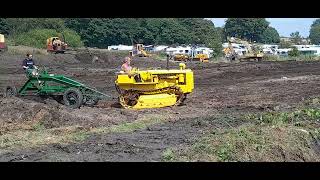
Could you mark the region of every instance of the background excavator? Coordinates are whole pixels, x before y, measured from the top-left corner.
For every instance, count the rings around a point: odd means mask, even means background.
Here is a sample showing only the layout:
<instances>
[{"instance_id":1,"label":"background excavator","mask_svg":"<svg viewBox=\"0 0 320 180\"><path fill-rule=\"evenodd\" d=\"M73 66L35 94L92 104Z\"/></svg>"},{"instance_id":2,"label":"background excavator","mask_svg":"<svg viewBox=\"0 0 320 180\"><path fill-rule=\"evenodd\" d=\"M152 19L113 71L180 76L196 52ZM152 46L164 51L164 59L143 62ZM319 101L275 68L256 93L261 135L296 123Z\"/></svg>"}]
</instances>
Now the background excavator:
<instances>
[{"instance_id":1,"label":"background excavator","mask_svg":"<svg viewBox=\"0 0 320 180\"><path fill-rule=\"evenodd\" d=\"M253 60L261 61L264 56L263 52L260 49L260 48L254 45L250 45L250 43L244 40L237 38L229 38L228 36L228 43L229 43L228 47L223 50L225 54L225 57L230 60ZM237 43L242 44L246 47L247 51L247 52L242 55L239 55L237 54L232 46L232 43Z\"/></svg>"},{"instance_id":2,"label":"background excavator","mask_svg":"<svg viewBox=\"0 0 320 180\"><path fill-rule=\"evenodd\" d=\"M57 53L55 54L61 53L65 53L65 52L67 49L67 43L65 42L65 38L63 37L64 38L56 37L51 37L47 39L47 52L52 53Z\"/></svg>"},{"instance_id":3,"label":"background excavator","mask_svg":"<svg viewBox=\"0 0 320 180\"><path fill-rule=\"evenodd\" d=\"M197 49L193 47L192 49L191 47L191 50L189 54L184 53L178 54L175 55L174 58L175 61L194 61L205 62L209 62L209 52L207 52L204 50L197 50Z\"/></svg>"},{"instance_id":4,"label":"background excavator","mask_svg":"<svg viewBox=\"0 0 320 180\"><path fill-rule=\"evenodd\" d=\"M147 57L149 57L152 55L150 54L149 54L145 51L144 46L143 44L134 44L133 47L133 51L128 52L130 53L130 56Z\"/></svg>"}]
</instances>

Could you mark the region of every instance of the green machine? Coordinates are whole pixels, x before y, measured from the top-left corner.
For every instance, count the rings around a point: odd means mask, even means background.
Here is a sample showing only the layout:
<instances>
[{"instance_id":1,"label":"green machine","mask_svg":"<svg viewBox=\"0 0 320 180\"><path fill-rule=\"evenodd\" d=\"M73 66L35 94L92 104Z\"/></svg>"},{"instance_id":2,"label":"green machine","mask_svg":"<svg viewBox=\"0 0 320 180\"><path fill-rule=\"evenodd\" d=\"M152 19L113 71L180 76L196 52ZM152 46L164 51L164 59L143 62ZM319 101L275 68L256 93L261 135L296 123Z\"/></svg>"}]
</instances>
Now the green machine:
<instances>
[{"instance_id":1,"label":"green machine","mask_svg":"<svg viewBox=\"0 0 320 180\"><path fill-rule=\"evenodd\" d=\"M79 108L83 105L89 106L93 106L98 103L99 100L111 97L94 89L74 80L63 75L53 74L49 74L46 69L41 70L37 69L29 69L27 72L28 81L18 90L13 86L7 86L4 91L4 97L21 96L31 95L42 96L51 96L60 101L65 105L72 108Z\"/></svg>"}]
</instances>

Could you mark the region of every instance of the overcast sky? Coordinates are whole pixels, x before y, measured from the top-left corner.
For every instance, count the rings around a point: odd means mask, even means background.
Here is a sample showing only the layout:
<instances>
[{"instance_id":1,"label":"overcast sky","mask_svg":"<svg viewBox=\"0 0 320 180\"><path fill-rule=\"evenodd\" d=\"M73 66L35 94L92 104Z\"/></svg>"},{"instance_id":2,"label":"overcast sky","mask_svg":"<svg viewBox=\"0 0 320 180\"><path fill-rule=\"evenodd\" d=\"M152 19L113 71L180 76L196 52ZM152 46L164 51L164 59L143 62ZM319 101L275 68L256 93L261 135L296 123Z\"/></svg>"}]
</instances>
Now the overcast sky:
<instances>
[{"instance_id":1,"label":"overcast sky","mask_svg":"<svg viewBox=\"0 0 320 180\"><path fill-rule=\"evenodd\" d=\"M286 37L290 36L290 33L297 31L299 31L302 36L305 37L309 36L309 33L310 27L314 20L318 19L316 18L266 18L267 21L269 21L271 26L277 29L277 30L281 37L282 36L286 36ZM215 26L220 27L224 25L225 21L228 18L209 18L214 22Z\"/></svg>"}]
</instances>

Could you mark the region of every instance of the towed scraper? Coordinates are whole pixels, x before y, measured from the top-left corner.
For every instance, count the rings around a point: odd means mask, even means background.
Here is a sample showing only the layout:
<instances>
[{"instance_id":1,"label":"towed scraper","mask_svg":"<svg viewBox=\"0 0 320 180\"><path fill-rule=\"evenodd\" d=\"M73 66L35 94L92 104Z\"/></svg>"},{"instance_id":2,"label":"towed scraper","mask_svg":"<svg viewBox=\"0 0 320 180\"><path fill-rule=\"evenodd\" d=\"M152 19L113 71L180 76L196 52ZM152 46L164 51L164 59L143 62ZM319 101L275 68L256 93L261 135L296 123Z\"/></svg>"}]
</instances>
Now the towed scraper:
<instances>
[{"instance_id":1,"label":"towed scraper","mask_svg":"<svg viewBox=\"0 0 320 180\"><path fill-rule=\"evenodd\" d=\"M19 89L13 86L7 86L4 91L4 97L19 96L33 95L40 96L51 96L60 101L60 100L67 106L73 108L78 108L82 106L82 105L93 106L98 103L99 100L107 98L110 98L110 96L98 91L79 82L65 76L64 75L50 74L45 70L31 69L27 71L28 81Z\"/></svg>"}]
</instances>

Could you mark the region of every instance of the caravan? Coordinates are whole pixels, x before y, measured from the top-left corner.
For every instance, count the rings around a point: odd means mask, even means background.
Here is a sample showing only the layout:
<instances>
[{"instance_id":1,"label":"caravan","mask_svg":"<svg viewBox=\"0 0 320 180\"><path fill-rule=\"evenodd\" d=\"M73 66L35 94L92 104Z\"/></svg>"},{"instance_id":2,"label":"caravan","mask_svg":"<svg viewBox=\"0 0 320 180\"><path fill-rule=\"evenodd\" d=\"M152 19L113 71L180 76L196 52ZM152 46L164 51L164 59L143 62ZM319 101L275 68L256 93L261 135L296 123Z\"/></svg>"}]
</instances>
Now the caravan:
<instances>
[{"instance_id":1,"label":"caravan","mask_svg":"<svg viewBox=\"0 0 320 180\"><path fill-rule=\"evenodd\" d=\"M125 51L129 51L133 50L133 46L121 45L111 45L113 46L108 46L108 50L112 50Z\"/></svg>"},{"instance_id":2,"label":"caravan","mask_svg":"<svg viewBox=\"0 0 320 180\"><path fill-rule=\"evenodd\" d=\"M276 54L280 56L288 56L288 52L292 50L291 48L287 48L285 49L278 49L276 50Z\"/></svg>"},{"instance_id":3,"label":"caravan","mask_svg":"<svg viewBox=\"0 0 320 180\"><path fill-rule=\"evenodd\" d=\"M314 55L319 56L320 54L320 46L318 45L294 45L302 55Z\"/></svg>"}]
</instances>

